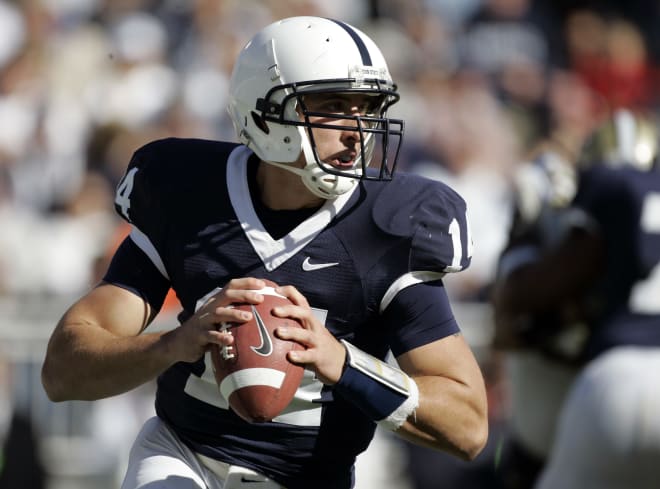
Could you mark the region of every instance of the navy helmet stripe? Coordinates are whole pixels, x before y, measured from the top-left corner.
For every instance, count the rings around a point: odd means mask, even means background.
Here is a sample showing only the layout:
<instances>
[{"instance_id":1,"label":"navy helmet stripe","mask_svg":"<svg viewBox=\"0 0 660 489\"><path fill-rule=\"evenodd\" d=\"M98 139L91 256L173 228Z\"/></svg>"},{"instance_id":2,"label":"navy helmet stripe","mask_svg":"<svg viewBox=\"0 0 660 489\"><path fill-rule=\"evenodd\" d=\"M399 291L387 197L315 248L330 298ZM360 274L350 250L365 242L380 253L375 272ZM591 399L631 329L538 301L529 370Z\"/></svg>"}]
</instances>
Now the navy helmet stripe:
<instances>
[{"instance_id":1,"label":"navy helmet stripe","mask_svg":"<svg viewBox=\"0 0 660 489\"><path fill-rule=\"evenodd\" d=\"M370 54L364 42L357 32L349 25L343 22L333 19L327 19L334 22L345 30L351 37L355 43L360 53L362 60L363 65L368 66L372 66L372 62Z\"/></svg>"}]
</instances>

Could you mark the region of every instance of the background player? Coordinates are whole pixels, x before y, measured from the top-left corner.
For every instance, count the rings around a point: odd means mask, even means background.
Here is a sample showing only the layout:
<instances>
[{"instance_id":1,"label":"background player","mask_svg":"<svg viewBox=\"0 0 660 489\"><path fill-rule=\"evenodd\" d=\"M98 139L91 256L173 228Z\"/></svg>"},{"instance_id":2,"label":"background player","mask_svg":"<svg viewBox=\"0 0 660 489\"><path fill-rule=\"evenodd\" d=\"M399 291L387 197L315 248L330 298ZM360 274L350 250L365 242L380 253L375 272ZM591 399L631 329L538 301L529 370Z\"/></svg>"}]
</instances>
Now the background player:
<instances>
[{"instance_id":1,"label":"background player","mask_svg":"<svg viewBox=\"0 0 660 489\"><path fill-rule=\"evenodd\" d=\"M133 226L130 236L118 249L103 282L72 306L58 324L51 339L43 369L44 386L52 400L97 399L124 392L159 375L155 417L147 422L133 446L123 487L240 487L244 479L250 487L327 488L351 488L354 459L369 444L377 423L414 442L472 460L484 446L487 435L485 391L480 370L453 317L441 278L469 266L472 248L463 199L445 185L404 174L392 180L404 123L386 116L387 110L399 97L381 52L365 34L342 22L311 17L284 19L265 28L246 45L236 62L231 81L229 110L242 144L170 139L151 143L136 152L117 191L116 209ZM207 352L210 344L231 344L231 337L216 330L218 323L248 320L228 305L235 302L259 303L263 298L255 291L264 285L258 276L286 286L278 289L296 304L277 313L300 320L304 329L278 332L280 337L301 342L307 349L289 358L308 370L290 408L270 423L251 425L237 417L217 391ZM140 334L160 308L171 286L183 306L180 326L170 332ZM391 348L401 367L383 375L383 360Z\"/></svg>"},{"instance_id":2,"label":"background player","mask_svg":"<svg viewBox=\"0 0 660 489\"><path fill-rule=\"evenodd\" d=\"M541 312L502 317L506 313L496 301L494 311L496 318L493 348L501 354L503 368L506 374L510 413L507 425L507 435L497 472L504 489L528 489L532 487L552 447L556 420L566 393L578 371L576 357L584 337L584 324L575 317L573 300ZM514 181L514 209L508 242L499 259L494 289L511 279L518 270L534 263L555 248L568 232L567 211L577 189L576 157L562 145L549 143L540 148L531 161L520 166Z\"/></svg>"},{"instance_id":3,"label":"background player","mask_svg":"<svg viewBox=\"0 0 660 489\"><path fill-rule=\"evenodd\" d=\"M574 383L564 406L548 464L535 487L550 488L597 487L601 488L652 487L659 473L652 462L660 452L660 424L643 414L659 408L660 400L657 390L660 360L660 313L656 282L660 259L660 232L658 206L660 195L660 174L657 163L658 132L649 120L629 111L619 111L587 144L581 164L576 197L565 215L565 232L556 245L532 261L510 273L499 282L495 297L498 328L509 332L510 338L517 338L519 347L535 348L585 366ZM560 347L576 321L589 327L572 336L572 350ZM545 324L529 321L550 311L554 321ZM542 389L548 382L538 378Z\"/></svg>"}]
</instances>

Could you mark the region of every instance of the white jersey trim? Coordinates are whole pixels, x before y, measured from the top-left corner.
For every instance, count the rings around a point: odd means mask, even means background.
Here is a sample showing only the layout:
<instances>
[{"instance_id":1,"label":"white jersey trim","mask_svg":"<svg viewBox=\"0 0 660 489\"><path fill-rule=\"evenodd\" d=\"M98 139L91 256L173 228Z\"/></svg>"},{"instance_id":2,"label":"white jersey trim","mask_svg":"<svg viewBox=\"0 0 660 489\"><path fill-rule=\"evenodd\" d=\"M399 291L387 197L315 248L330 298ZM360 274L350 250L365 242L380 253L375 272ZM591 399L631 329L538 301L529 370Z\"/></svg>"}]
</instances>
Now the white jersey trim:
<instances>
[{"instance_id":1,"label":"white jersey trim","mask_svg":"<svg viewBox=\"0 0 660 489\"><path fill-rule=\"evenodd\" d=\"M402 290L410 286L415 284L439 280L445 276L445 273L428 271L413 271L401 276L392 283L382 298L379 310L380 314L386 309L397 294Z\"/></svg>"},{"instance_id":2,"label":"white jersey trim","mask_svg":"<svg viewBox=\"0 0 660 489\"><path fill-rule=\"evenodd\" d=\"M229 156L227 163L227 179L228 191L232 206L250 243L268 271L272 271L296 254L314 239L332 220L344 206L351 196L357 186L352 190L332 200L327 200L319 210L284 237L275 241L266 230L256 214L250 195L247 176L247 160L253 154L251 150L244 146L238 146Z\"/></svg>"},{"instance_id":3,"label":"white jersey trim","mask_svg":"<svg viewBox=\"0 0 660 489\"><path fill-rule=\"evenodd\" d=\"M144 252L162 275L169 280L169 276L164 265L164 264L155 247L146 235L136 227L133 225L129 235L130 239Z\"/></svg>"}]
</instances>

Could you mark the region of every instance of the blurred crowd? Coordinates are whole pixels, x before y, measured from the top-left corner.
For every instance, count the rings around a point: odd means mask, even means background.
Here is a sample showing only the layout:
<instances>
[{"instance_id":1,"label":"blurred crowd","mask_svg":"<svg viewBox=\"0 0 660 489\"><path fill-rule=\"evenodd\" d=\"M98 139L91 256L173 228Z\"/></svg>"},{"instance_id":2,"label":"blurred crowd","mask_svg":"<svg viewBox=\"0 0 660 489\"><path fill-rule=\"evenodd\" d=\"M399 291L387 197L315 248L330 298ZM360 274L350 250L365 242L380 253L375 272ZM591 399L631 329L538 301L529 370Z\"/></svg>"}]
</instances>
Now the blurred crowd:
<instances>
[{"instance_id":1,"label":"blurred crowd","mask_svg":"<svg viewBox=\"0 0 660 489\"><path fill-rule=\"evenodd\" d=\"M485 302L510 227L512 183L516 171L542 149L551 148L568 159L575 159L588 134L619 106L644 111L657 118L660 113L660 3L651 1L477 0L0 0L0 297L77 295L92 285L103 272L108 257L126 231L113 211L114 190L134 150L147 141L168 136L236 140L225 109L229 74L237 52L254 32L277 18L308 14L341 19L367 32L383 50L402 95L392 114L407 119L401 169L444 180L467 200L476 248L472 266L446 283L455 301ZM492 417L505 416L497 373L489 371L493 400Z\"/></svg>"},{"instance_id":2,"label":"blurred crowd","mask_svg":"<svg viewBox=\"0 0 660 489\"><path fill-rule=\"evenodd\" d=\"M445 179L462 193L470 205L477 248L472 268L452 284L458 299L474 300L492 277L494 262L506 234L508 184L512 172L540 142L548 142L574 153L584 135L612 107L624 105L656 109L660 35L654 26L658 19L657 2L558 2L531 0L362 0L313 1L197 0L1 0L0 5L0 245L0 294L77 294L95 280L98 270L95 264L110 242L114 244L112 201L115 186L132 153L143 142L167 135L235 139L224 108L231 62L249 35L276 18L304 14L336 17L352 23L369 33L385 51L403 97L394 112L408 121L402 168Z\"/></svg>"}]
</instances>

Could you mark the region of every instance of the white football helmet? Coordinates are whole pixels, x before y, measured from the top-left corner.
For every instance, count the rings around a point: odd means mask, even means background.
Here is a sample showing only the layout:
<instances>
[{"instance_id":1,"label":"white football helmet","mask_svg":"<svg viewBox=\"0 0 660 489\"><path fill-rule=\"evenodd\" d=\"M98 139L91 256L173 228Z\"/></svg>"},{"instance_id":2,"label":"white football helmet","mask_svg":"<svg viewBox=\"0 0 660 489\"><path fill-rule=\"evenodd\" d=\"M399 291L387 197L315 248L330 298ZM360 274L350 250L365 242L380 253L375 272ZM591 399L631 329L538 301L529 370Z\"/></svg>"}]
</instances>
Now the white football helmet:
<instances>
[{"instance_id":1,"label":"white football helmet","mask_svg":"<svg viewBox=\"0 0 660 489\"><path fill-rule=\"evenodd\" d=\"M228 110L240 141L253 150L260 159L298 174L312 193L329 200L352 189L360 179L391 180L395 167L404 130L403 120L386 118L386 110L400 99L382 53L373 41L362 32L341 21L315 17L294 17L275 22L254 36L239 54L231 76ZM339 130L354 127L359 136L358 156L350 169L338 169L319 158L311 127ZM378 97L378 107L366 115L349 115L310 112L305 105L305 94L336 93L361 93ZM343 126L311 122L309 117L320 117L352 122ZM375 170L366 171L375 153L381 159ZM304 169L292 165L303 152L306 162Z\"/></svg>"}]
</instances>

